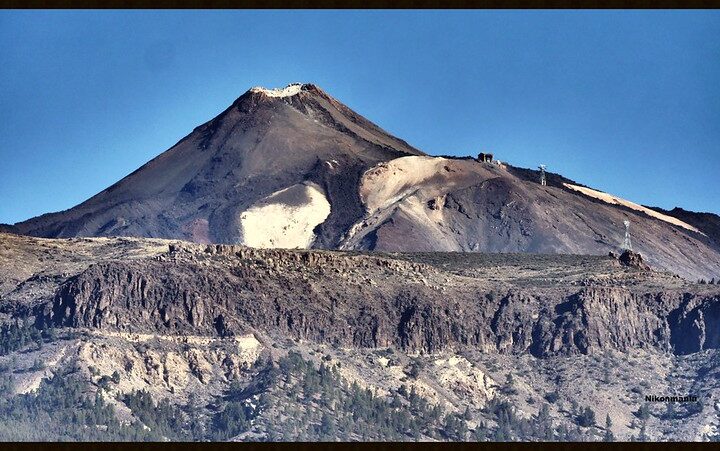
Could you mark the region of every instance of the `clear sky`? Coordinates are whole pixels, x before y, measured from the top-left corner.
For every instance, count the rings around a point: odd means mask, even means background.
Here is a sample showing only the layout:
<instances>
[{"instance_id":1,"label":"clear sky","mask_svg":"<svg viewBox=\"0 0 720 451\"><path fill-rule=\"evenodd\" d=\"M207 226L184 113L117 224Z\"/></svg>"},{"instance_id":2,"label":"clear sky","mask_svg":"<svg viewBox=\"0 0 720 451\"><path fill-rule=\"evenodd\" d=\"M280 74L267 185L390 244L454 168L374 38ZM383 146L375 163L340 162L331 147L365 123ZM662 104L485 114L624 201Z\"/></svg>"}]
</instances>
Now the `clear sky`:
<instances>
[{"instance_id":1,"label":"clear sky","mask_svg":"<svg viewBox=\"0 0 720 451\"><path fill-rule=\"evenodd\" d=\"M527 168L547 163L548 169L590 186L647 205L720 213L720 11L579 11L575 12L457 11L130 11L0 11L0 222L13 223L43 213L70 208L117 181L169 147L198 125L214 117L251 86L280 87L292 82L312 82L390 132L429 154L474 154L486 148L502 160Z\"/></svg>"}]
</instances>

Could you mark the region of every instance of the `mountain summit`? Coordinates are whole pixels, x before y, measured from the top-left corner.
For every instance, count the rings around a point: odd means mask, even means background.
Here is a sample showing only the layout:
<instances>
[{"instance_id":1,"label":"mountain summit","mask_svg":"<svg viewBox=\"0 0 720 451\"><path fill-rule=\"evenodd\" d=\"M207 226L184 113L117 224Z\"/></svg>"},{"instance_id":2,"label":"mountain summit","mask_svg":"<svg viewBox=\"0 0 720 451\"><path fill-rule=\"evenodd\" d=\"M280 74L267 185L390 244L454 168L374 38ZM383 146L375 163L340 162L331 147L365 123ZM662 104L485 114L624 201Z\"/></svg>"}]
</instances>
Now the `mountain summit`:
<instances>
[{"instance_id":1,"label":"mountain summit","mask_svg":"<svg viewBox=\"0 0 720 451\"><path fill-rule=\"evenodd\" d=\"M720 218L677 210L667 212L642 206L584 186L555 174L548 174L546 185L539 183L539 173L502 163L482 161L469 157L431 157L390 134L312 84L295 83L279 89L251 88L217 117L193 130L188 136L128 176L74 208L62 212L46 214L15 225L21 233L43 237L118 236L176 238L203 243L238 243L256 247L357 249L385 251L437 251L602 254L618 250L625 236L624 220L630 220L634 246L652 267L669 270L691 279L720 277Z\"/></svg>"},{"instance_id":2,"label":"mountain summit","mask_svg":"<svg viewBox=\"0 0 720 451\"><path fill-rule=\"evenodd\" d=\"M17 224L22 233L48 237L97 236L115 235L180 238L198 242L243 243L262 246L305 247L313 244L331 247L337 244L339 235L363 216L363 210L356 187L360 177L367 169L379 163L403 156L424 154L405 142L392 136L311 84L293 84L281 89L252 88L214 119L198 127L174 146L115 184L79 205L66 211L45 215ZM258 238L258 233L280 233L287 225L285 238ZM283 217L289 224L266 222Z\"/></svg>"}]
</instances>

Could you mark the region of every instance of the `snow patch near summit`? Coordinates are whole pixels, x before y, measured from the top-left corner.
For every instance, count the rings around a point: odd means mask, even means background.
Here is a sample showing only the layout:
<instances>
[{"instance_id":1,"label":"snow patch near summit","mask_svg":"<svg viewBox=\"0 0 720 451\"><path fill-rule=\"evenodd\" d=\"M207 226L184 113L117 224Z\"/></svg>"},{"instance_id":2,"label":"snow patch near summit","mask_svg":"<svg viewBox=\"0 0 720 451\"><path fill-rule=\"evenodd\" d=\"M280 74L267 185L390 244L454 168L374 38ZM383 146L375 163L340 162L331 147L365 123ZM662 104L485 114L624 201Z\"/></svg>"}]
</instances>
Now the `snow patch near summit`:
<instances>
[{"instance_id":1,"label":"snow patch near summit","mask_svg":"<svg viewBox=\"0 0 720 451\"><path fill-rule=\"evenodd\" d=\"M301 92L302 83L293 83L283 88L279 88L269 89L262 87L255 87L251 88L251 92L259 93L259 92L271 97L289 97L297 94Z\"/></svg>"}]
</instances>

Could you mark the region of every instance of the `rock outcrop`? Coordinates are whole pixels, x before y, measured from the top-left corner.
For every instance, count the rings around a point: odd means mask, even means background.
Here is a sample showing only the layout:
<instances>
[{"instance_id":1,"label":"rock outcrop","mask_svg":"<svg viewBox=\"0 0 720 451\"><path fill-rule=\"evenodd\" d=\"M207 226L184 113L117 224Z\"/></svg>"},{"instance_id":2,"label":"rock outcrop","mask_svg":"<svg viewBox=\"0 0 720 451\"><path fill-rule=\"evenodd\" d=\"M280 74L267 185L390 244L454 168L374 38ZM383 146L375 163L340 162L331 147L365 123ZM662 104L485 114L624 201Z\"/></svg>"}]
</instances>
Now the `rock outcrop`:
<instances>
[{"instance_id":1,"label":"rock outcrop","mask_svg":"<svg viewBox=\"0 0 720 451\"><path fill-rule=\"evenodd\" d=\"M624 351L641 347L684 354L720 346L720 290L706 286L702 292L692 292L690 285L660 290L651 284L643 284L643 272L616 270L615 281L574 283L558 280L543 287L522 285L516 282L461 276L425 263L385 257L314 251L259 250L240 246L173 244L170 252L153 259L97 263L61 286L53 298L35 310L38 326L81 327L135 333L242 335L254 330L339 346L372 348L391 346L410 352L434 352L468 345L489 352L512 354L529 353L541 357L614 349Z\"/></svg>"},{"instance_id":2,"label":"rock outcrop","mask_svg":"<svg viewBox=\"0 0 720 451\"><path fill-rule=\"evenodd\" d=\"M642 256L638 253L626 249L619 257L619 261L624 265L630 267L642 270L649 270L650 268L643 260Z\"/></svg>"}]
</instances>

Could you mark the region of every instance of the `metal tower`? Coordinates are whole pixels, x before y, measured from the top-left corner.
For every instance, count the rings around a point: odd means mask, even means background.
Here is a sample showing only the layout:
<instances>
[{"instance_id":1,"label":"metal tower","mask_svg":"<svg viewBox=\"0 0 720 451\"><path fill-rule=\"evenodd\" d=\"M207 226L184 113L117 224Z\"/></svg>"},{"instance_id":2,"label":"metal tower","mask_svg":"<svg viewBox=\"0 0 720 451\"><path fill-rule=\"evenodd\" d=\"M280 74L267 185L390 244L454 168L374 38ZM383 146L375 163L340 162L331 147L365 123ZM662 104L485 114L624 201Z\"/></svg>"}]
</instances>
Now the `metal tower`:
<instances>
[{"instance_id":1,"label":"metal tower","mask_svg":"<svg viewBox=\"0 0 720 451\"><path fill-rule=\"evenodd\" d=\"M541 172L540 179L540 183L542 186L546 186L546 175L545 173L546 165L542 164L539 167L539 168Z\"/></svg>"},{"instance_id":2,"label":"metal tower","mask_svg":"<svg viewBox=\"0 0 720 451\"><path fill-rule=\"evenodd\" d=\"M623 222L625 226L625 234L624 241L622 247L623 250L628 250L633 251L632 246L630 234L629 230L630 222L629 220L624 220Z\"/></svg>"}]
</instances>

